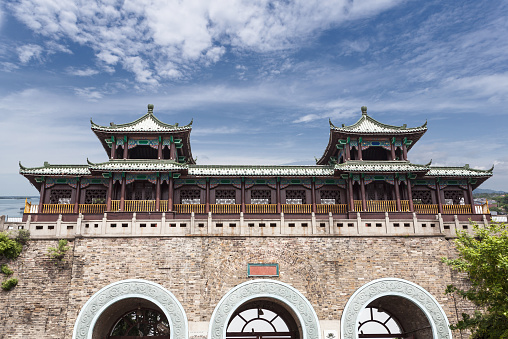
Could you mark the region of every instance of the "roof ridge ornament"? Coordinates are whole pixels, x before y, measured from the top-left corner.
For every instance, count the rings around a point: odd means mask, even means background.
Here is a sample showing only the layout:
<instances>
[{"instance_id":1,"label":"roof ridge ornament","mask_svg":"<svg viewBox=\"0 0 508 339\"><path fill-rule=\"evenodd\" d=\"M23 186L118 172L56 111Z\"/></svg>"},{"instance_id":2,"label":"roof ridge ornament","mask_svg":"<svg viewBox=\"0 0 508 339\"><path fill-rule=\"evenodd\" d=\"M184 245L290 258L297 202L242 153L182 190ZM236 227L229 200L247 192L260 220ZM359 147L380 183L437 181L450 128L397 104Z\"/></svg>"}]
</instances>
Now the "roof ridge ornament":
<instances>
[{"instance_id":1,"label":"roof ridge ornament","mask_svg":"<svg viewBox=\"0 0 508 339\"><path fill-rule=\"evenodd\" d=\"M491 168L486 171L488 172L493 172L494 168L494 163Z\"/></svg>"},{"instance_id":2,"label":"roof ridge ornament","mask_svg":"<svg viewBox=\"0 0 508 339\"><path fill-rule=\"evenodd\" d=\"M424 165L426 166L430 166L432 163L432 159L430 159L430 161L426 164Z\"/></svg>"},{"instance_id":3,"label":"roof ridge ornament","mask_svg":"<svg viewBox=\"0 0 508 339\"><path fill-rule=\"evenodd\" d=\"M362 116L367 116L367 106L362 106L361 108Z\"/></svg>"},{"instance_id":4,"label":"roof ridge ornament","mask_svg":"<svg viewBox=\"0 0 508 339\"><path fill-rule=\"evenodd\" d=\"M148 104L148 114L153 114L154 105L152 104Z\"/></svg>"}]
</instances>

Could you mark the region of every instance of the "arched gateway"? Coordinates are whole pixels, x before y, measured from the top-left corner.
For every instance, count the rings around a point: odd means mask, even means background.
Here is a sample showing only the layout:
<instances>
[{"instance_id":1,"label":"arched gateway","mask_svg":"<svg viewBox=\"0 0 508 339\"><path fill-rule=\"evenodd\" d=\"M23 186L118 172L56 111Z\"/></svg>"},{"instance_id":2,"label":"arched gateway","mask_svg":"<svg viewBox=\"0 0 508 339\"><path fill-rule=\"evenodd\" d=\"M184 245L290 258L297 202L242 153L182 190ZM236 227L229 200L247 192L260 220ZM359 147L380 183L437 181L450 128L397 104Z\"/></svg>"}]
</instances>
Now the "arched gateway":
<instances>
[{"instance_id":1,"label":"arched gateway","mask_svg":"<svg viewBox=\"0 0 508 339\"><path fill-rule=\"evenodd\" d=\"M85 304L79 314L74 327L73 339L98 339L127 337L132 338L150 335L155 338L166 339L188 339L188 324L186 315L182 306L173 294L160 285L149 281L137 279L130 279L113 283L103 288L92 296Z\"/></svg>"},{"instance_id":2,"label":"arched gateway","mask_svg":"<svg viewBox=\"0 0 508 339\"><path fill-rule=\"evenodd\" d=\"M287 284L277 281L263 279L245 282L235 287L226 294L220 301L213 312L209 328L208 339L240 338L262 338L305 339L320 339L320 330L317 316L311 304L298 290Z\"/></svg>"},{"instance_id":3,"label":"arched gateway","mask_svg":"<svg viewBox=\"0 0 508 339\"><path fill-rule=\"evenodd\" d=\"M341 321L341 339L369 338L380 337L391 335L395 337L422 339L451 339L452 337L447 317L442 308L432 295L423 288L411 282L395 278L385 278L372 281L359 288L352 296L344 309Z\"/></svg>"}]
</instances>

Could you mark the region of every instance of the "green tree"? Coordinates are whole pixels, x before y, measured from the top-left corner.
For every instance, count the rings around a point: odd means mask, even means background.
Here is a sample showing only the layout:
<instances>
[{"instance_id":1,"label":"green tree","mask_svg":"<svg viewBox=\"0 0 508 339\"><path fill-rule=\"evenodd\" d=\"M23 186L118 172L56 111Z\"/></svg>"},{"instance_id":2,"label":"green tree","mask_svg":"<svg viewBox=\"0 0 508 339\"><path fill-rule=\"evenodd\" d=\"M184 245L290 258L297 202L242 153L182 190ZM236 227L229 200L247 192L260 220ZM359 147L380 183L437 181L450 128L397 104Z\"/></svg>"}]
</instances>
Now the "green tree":
<instances>
[{"instance_id":1,"label":"green tree","mask_svg":"<svg viewBox=\"0 0 508 339\"><path fill-rule=\"evenodd\" d=\"M23 245L14 240L10 238L7 232L0 232L0 259L2 256L8 259L13 259L17 258L20 254L23 248Z\"/></svg>"},{"instance_id":2,"label":"green tree","mask_svg":"<svg viewBox=\"0 0 508 339\"><path fill-rule=\"evenodd\" d=\"M470 235L465 232L459 232L458 237L455 241L458 257L454 259L443 258L444 262L459 272L465 273L469 277L470 285L466 288L458 287L454 285L447 286L446 294L455 293L475 304L479 309L472 315L462 313L462 318L457 324L452 325L452 329L466 329L470 330L474 339L508 339L508 224L492 222L488 227L481 227L473 223L474 235Z\"/></svg>"}]
</instances>

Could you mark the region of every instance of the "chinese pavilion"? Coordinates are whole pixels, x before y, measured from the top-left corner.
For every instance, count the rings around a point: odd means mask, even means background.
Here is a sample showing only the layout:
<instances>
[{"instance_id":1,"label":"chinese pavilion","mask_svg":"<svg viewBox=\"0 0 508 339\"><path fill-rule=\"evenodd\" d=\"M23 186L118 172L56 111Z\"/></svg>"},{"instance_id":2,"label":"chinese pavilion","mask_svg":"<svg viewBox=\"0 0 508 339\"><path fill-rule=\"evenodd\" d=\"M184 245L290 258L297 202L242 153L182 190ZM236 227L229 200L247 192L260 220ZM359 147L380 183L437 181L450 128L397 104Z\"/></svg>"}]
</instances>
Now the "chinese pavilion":
<instances>
[{"instance_id":1,"label":"chinese pavilion","mask_svg":"<svg viewBox=\"0 0 508 339\"><path fill-rule=\"evenodd\" d=\"M429 164L412 164L408 159L408 152L427 130L426 123L419 127L393 126L380 123L368 115L366 107L362 107L362 117L354 125L337 127L330 122L330 138L324 153L315 166L237 166L197 165L192 156L190 141L191 123L184 126L164 124L153 115L153 105L149 105L147 114L132 123L104 126L100 126L91 121L91 127L109 156L108 162L83 165L53 165L45 163L43 167L29 168L20 165L20 171L40 192L39 207L27 207L26 213L32 214L39 220L51 220L50 216L113 213L119 218L132 218L132 212L143 213L165 212L165 217L177 219L189 214L200 215L204 214L223 215L242 214L245 218L258 219L271 215L284 213L287 217L309 215L328 217L330 212L336 219L356 219L359 213L383 218L385 212L396 213L399 218L412 218L412 213L427 215L455 215L466 220L472 215L487 213L486 209L475 208L471 191L492 175L492 169L485 171L464 167L434 167Z\"/></svg>"},{"instance_id":2,"label":"chinese pavilion","mask_svg":"<svg viewBox=\"0 0 508 339\"><path fill-rule=\"evenodd\" d=\"M20 337L88 339L92 338L237 339L340 339L379 338L434 339L467 338L468 334L450 330L449 324L458 322L460 314L474 311L463 299L443 294L447 285L465 283L440 258L456 256L453 240L457 231L471 232L469 219L485 226L490 216L488 206L474 206L472 191L492 175L492 171L460 167L437 167L409 162L408 153L428 129L426 123L418 127L393 126L380 123L368 115L364 106L359 120L350 126L330 124L330 139L322 157L312 166L196 165L189 142L192 125L165 124L154 116L151 104L146 115L130 123L101 126L91 121L91 127L108 155L108 161L81 165L45 165L31 169L20 164L20 172L40 191L40 204L26 203L23 219L18 225L6 224L0 216L0 229L30 229L31 240L17 260L8 262L21 280L13 290L0 293L0 326L7 337ZM64 261L52 262L47 253L61 238L69 241Z\"/></svg>"}]
</instances>

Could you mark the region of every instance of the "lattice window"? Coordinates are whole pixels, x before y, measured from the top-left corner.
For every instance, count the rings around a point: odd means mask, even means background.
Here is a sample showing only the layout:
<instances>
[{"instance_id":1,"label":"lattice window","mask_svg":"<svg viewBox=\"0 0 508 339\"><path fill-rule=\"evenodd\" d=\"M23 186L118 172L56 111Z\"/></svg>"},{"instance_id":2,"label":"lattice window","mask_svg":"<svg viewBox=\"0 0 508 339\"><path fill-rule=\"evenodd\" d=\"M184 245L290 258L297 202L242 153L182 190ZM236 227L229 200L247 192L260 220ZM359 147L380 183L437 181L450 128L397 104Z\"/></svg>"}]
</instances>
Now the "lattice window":
<instances>
[{"instance_id":1,"label":"lattice window","mask_svg":"<svg viewBox=\"0 0 508 339\"><path fill-rule=\"evenodd\" d=\"M71 189L52 189L50 195L50 203L53 204L69 204L71 203L71 199L72 191Z\"/></svg>"},{"instance_id":2,"label":"lattice window","mask_svg":"<svg viewBox=\"0 0 508 339\"><path fill-rule=\"evenodd\" d=\"M464 204L464 195L462 190L445 190L444 193L444 197L447 204L450 204L450 202L453 204Z\"/></svg>"},{"instance_id":3,"label":"lattice window","mask_svg":"<svg viewBox=\"0 0 508 339\"><path fill-rule=\"evenodd\" d=\"M271 191L269 190L252 190L251 193L251 204L270 204L271 202Z\"/></svg>"},{"instance_id":4,"label":"lattice window","mask_svg":"<svg viewBox=\"0 0 508 339\"><path fill-rule=\"evenodd\" d=\"M134 190L133 199L134 200L143 200L143 189L141 188L137 188Z\"/></svg>"},{"instance_id":5,"label":"lattice window","mask_svg":"<svg viewBox=\"0 0 508 339\"><path fill-rule=\"evenodd\" d=\"M320 193L321 200L321 204L340 204L341 202L341 198L340 191L336 190L321 190Z\"/></svg>"},{"instance_id":6,"label":"lattice window","mask_svg":"<svg viewBox=\"0 0 508 339\"><path fill-rule=\"evenodd\" d=\"M235 204L236 198L236 191L234 190L216 190L215 195L216 200L215 198L217 204Z\"/></svg>"},{"instance_id":7,"label":"lattice window","mask_svg":"<svg viewBox=\"0 0 508 339\"><path fill-rule=\"evenodd\" d=\"M424 190L414 190L413 189L412 194L413 203L418 204L432 204L432 192L428 190L422 191Z\"/></svg>"},{"instance_id":8,"label":"lattice window","mask_svg":"<svg viewBox=\"0 0 508 339\"><path fill-rule=\"evenodd\" d=\"M190 189L192 190L181 190L180 192L180 196L181 204L200 204L200 190L194 189Z\"/></svg>"},{"instance_id":9,"label":"lattice window","mask_svg":"<svg viewBox=\"0 0 508 339\"><path fill-rule=\"evenodd\" d=\"M85 191L85 199L84 203L87 204L103 204L107 201L106 200L107 191L103 189L90 189Z\"/></svg>"},{"instance_id":10,"label":"lattice window","mask_svg":"<svg viewBox=\"0 0 508 339\"><path fill-rule=\"evenodd\" d=\"M303 190L287 190L286 193L286 204L306 204L306 192Z\"/></svg>"}]
</instances>

